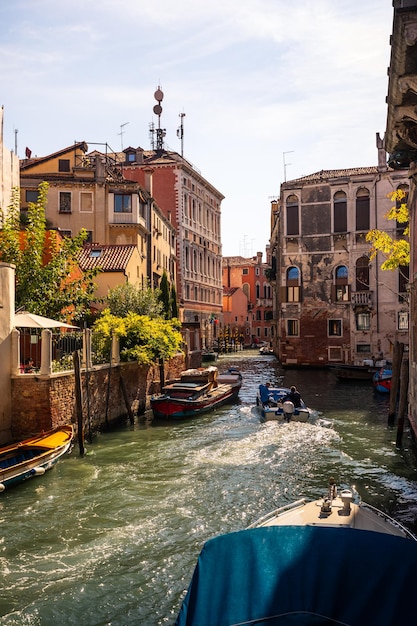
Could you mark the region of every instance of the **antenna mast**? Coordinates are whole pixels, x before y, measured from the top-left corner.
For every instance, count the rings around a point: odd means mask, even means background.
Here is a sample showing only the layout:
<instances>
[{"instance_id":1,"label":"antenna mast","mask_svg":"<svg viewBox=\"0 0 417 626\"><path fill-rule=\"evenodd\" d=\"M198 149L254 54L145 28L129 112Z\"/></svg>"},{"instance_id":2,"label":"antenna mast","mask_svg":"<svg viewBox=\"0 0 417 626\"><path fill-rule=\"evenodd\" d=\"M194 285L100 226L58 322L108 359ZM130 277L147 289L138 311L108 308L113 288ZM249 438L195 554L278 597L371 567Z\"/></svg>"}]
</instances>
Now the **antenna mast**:
<instances>
[{"instance_id":1,"label":"antenna mast","mask_svg":"<svg viewBox=\"0 0 417 626\"><path fill-rule=\"evenodd\" d=\"M181 155L183 158L183 143L184 131L183 118L185 117L185 113L184 112L179 114L180 120L180 125L178 129L177 130L177 137L180 139L181 143Z\"/></svg>"},{"instance_id":2,"label":"antenna mast","mask_svg":"<svg viewBox=\"0 0 417 626\"><path fill-rule=\"evenodd\" d=\"M123 130L126 125L130 123L128 122L125 123L120 125L120 133L118 133L121 137L121 150L123 153L123 138L124 130Z\"/></svg>"},{"instance_id":3,"label":"antenna mast","mask_svg":"<svg viewBox=\"0 0 417 626\"><path fill-rule=\"evenodd\" d=\"M156 142L156 147L157 151L163 151L163 140L166 134L166 130L160 127L160 118L162 111L162 107L160 103L162 102L164 95L159 85L156 91L155 90L154 96L158 103L157 105L154 105L153 110L154 114L158 116L158 127L156 130L157 139Z\"/></svg>"}]
</instances>

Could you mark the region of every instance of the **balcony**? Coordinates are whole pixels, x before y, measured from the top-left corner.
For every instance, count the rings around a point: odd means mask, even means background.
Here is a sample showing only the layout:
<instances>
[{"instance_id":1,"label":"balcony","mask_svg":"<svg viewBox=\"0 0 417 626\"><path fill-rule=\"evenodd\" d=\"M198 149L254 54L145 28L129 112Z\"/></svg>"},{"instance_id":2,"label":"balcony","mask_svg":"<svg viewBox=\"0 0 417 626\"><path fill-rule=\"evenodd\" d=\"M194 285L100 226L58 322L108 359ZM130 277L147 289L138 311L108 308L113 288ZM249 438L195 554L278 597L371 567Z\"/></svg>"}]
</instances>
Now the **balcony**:
<instances>
[{"instance_id":1,"label":"balcony","mask_svg":"<svg viewBox=\"0 0 417 626\"><path fill-rule=\"evenodd\" d=\"M367 306L372 307L373 303L373 291L359 291L357 292L351 293L351 304L354 306Z\"/></svg>"},{"instance_id":2,"label":"balcony","mask_svg":"<svg viewBox=\"0 0 417 626\"><path fill-rule=\"evenodd\" d=\"M115 212L111 211L109 215L109 225L137 225L146 228L145 218L140 215L139 211L125 212Z\"/></svg>"},{"instance_id":3,"label":"balcony","mask_svg":"<svg viewBox=\"0 0 417 626\"><path fill-rule=\"evenodd\" d=\"M272 299L268 299L264 298L265 299L257 299L256 302L256 307L271 307L273 306L273 302Z\"/></svg>"}]
</instances>

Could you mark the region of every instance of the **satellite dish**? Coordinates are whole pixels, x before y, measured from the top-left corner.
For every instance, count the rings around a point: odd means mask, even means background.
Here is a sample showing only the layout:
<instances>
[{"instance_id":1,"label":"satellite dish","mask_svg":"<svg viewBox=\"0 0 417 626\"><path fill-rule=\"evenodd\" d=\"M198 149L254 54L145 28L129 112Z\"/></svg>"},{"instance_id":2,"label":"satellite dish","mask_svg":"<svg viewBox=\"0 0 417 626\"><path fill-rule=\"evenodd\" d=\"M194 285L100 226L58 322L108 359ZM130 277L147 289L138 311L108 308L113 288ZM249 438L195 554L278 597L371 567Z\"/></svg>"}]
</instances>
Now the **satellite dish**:
<instances>
[{"instance_id":1,"label":"satellite dish","mask_svg":"<svg viewBox=\"0 0 417 626\"><path fill-rule=\"evenodd\" d=\"M162 111L162 107L158 104L153 107L153 111L157 116L161 115Z\"/></svg>"},{"instance_id":2,"label":"satellite dish","mask_svg":"<svg viewBox=\"0 0 417 626\"><path fill-rule=\"evenodd\" d=\"M159 102L161 102L163 99L164 95L162 91L159 88L155 91L154 95L155 99Z\"/></svg>"}]
</instances>

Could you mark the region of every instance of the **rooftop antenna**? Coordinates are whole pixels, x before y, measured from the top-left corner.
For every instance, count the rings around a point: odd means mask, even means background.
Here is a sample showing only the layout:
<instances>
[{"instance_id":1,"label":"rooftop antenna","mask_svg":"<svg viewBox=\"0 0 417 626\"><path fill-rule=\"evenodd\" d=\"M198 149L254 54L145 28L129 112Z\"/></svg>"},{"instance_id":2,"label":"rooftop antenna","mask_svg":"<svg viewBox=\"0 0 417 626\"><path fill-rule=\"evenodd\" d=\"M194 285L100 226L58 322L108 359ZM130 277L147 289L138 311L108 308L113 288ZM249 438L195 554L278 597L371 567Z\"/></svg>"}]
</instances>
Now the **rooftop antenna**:
<instances>
[{"instance_id":1,"label":"rooftop antenna","mask_svg":"<svg viewBox=\"0 0 417 626\"><path fill-rule=\"evenodd\" d=\"M121 137L121 150L123 153L123 141L124 127L130 123L128 122L127 122L120 125L120 133L118 133Z\"/></svg>"},{"instance_id":2,"label":"rooftop antenna","mask_svg":"<svg viewBox=\"0 0 417 626\"><path fill-rule=\"evenodd\" d=\"M184 133L183 118L185 117L185 113L184 112L179 114L180 120L180 125L178 129L177 130L177 135L181 142L181 155L183 158L183 141Z\"/></svg>"},{"instance_id":3,"label":"rooftop antenna","mask_svg":"<svg viewBox=\"0 0 417 626\"><path fill-rule=\"evenodd\" d=\"M283 156L284 172L284 182L286 182L286 167L289 165L291 165L291 163L286 163L286 161L285 156L290 153L291 153L295 152L293 150L289 151L283 152Z\"/></svg>"},{"instance_id":4,"label":"rooftop antenna","mask_svg":"<svg viewBox=\"0 0 417 626\"><path fill-rule=\"evenodd\" d=\"M18 131L19 133L18 129L14 129L15 139L15 154L17 155L18 144L17 139Z\"/></svg>"},{"instance_id":5,"label":"rooftop antenna","mask_svg":"<svg viewBox=\"0 0 417 626\"><path fill-rule=\"evenodd\" d=\"M162 107L160 103L162 102L164 95L159 85L156 91L155 90L154 96L158 103L158 104L154 105L153 110L154 114L158 116L158 127L156 130L156 134L157 138L156 143L156 147L157 151L163 151L163 140L166 134L166 130L160 127L160 118L162 111Z\"/></svg>"}]
</instances>

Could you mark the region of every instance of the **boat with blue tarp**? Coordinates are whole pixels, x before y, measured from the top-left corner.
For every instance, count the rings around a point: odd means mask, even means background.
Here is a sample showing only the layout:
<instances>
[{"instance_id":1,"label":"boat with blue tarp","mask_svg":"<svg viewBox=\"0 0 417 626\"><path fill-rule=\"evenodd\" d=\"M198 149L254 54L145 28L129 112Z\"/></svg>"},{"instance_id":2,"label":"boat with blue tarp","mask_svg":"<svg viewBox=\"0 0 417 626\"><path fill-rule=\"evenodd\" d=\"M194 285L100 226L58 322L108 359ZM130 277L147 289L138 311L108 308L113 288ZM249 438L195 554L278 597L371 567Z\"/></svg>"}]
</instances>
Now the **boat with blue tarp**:
<instances>
[{"instance_id":1,"label":"boat with blue tarp","mask_svg":"<svg viewBox=\"0 0 417 626\"><path fill-rule=\"evenodd\" d=\"M417 571L417 539L411 532L384 513L367 504L353 502L353 491L344 489L338 496L334 484L330 484L328 494L320 500L308 502L304 499L280 508L261 518L247 529L222 535L206 542L201 552L190 584L176 621L176 626L229 626L233 624L265 626L342 624L346 626L381 624L388 626L410 623Z\"/></svg>"}]
</instances>

